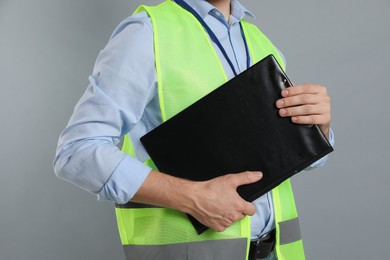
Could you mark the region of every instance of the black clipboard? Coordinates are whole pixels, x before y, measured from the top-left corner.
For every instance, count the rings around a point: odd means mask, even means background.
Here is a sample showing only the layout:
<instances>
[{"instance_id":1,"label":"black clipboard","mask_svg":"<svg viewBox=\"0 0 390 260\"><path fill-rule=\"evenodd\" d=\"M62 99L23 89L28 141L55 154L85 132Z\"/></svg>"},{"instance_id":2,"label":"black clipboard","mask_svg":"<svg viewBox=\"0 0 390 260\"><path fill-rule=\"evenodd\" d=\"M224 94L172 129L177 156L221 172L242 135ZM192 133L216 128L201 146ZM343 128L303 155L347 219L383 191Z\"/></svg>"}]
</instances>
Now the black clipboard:
<instances>
[{"instance_id":1,"label":"black clipboard","mask_svg":"<svg viewBox=\"0 0 390 260\"><path fill-rule=\"evenodd\" d=\"M292 85L290 81L273 56L269 55L236 77L232 79L145 135L140 139L146 150L157 167L160 171L178 177L196 181L201 181L231 173L238 173L244 171L263 171L263 178L256 183L239 187L238 192L246 201L253 201L269 191L285 180L304 169L325 155L333 151L332 147L317 125L300 125L292 123L290 118L283 118L279 116L275 103L281 96L281 90ZM191 221L199 234L208 229L189 214Z\"/></svg>"}]
</instances>

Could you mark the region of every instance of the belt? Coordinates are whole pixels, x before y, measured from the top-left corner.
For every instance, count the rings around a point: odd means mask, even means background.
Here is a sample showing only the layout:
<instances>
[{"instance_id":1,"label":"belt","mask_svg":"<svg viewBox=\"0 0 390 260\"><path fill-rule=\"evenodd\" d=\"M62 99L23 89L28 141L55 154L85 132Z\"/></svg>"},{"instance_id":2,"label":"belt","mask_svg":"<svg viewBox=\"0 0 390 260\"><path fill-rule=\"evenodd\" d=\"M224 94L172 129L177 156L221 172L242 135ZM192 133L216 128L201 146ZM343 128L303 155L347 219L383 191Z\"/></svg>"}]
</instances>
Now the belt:
<instances>
[{"instance_id":1,"label":"belt","mask_svg":"<svg viewBox=\"0 0 390 260\"><path fill-rule=\"evenodd\" d=\"M250 245L249 256L248 260L257 260L265 258L273 251L275 243L276 233L275 229L274 229L262 237L255 240L251 240Z\"/></svg>"}]
</instances>

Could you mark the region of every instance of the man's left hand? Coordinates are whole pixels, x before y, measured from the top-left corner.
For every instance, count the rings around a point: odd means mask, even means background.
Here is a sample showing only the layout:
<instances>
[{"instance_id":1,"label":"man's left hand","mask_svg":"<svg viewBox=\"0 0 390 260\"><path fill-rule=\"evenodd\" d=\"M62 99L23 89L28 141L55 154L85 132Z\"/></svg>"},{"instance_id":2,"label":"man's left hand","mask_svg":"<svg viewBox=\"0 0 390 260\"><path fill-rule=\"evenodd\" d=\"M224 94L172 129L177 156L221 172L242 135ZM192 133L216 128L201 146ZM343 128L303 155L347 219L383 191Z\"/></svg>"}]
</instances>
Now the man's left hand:
<instances>
[{"instance_id":1,"label":"man's left hand","mask_svg":"<svg viewBox=\"0 0 390 260\"><path fill-rule=\"evenodd\" d=\"M283 117L291 117L292 122L299 124L317 124L329 140L329 130L331 115L330 97L328 95L326 87L316 84L303 84L290 87L281 91L282 98L276 101L276 105L279 110L279 115Z\"/></svg>"}]
</instances>

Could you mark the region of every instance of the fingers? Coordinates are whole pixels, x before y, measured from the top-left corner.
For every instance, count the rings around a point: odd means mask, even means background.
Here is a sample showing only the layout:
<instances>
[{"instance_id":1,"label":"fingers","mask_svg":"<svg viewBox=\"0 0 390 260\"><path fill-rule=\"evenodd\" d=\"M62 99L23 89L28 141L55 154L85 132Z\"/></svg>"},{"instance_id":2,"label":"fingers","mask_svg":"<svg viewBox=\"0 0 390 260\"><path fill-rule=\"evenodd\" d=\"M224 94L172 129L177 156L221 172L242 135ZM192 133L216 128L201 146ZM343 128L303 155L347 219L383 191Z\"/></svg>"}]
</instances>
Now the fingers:
<instances>
[{"instance_id":1,"label":"fingers","mask_svg":"<svg viewBox=\"0 0 390 260\"><path fill-rule=\"evenodd\" d=\"M283 97L289 97L297 95L306 94L314 94L327 95L327 90L324 86L316 84L304 84L300 85L295 85L286 89L284 89L281 93Z\"/></svg>"},{"instance_id":2,"label":"fingers","mask_svg":"<svg viewBox=\"0 0 390 260\"><path fill-rule=\"evenodd\" d=\"M287 88L281 92L282 98L276 101L276 107L279 108L279 115L283 117L291 117L292 122L299 124L314 124L318 125L326 130L329 125L331 115L330 98L327 93L327 90L324 86L312 84L304 84Z\"/></svg>"},{"instance_id":3,"label":"fingers","mask_svg":"<svg viewBox=\"0 0 390 260\"><path fill-rule=\"evenodd\" d=\"M305 93L307 94L296 95L294 96L290 96L280 99L276 102L276 107L280 108L295 106L308 104L329 103L330 103L330 98L329 96L325 96L313 94L309 94Z\"/></svg>"},{"instance_id":4,"label":"fingers","mask_svg":"<svg viewBox=\"0 0 390 260\"><path fill-rule=\"evenodd\" d=\"M324 104L318 104L314 105L305 105L297 106L282 108L279 111L279 115L283 117L289 116L290 117L296 116L315 115L319 115L326 114L330 113L330 107Z\"/></svg>"},{"instance_id":5,"label":"fingers","mask_svg":"<svg viewBox=\"0 0 390 260\"><path fill-rule=\"evenodd\" d=\"M203 219L197 219L204 224L214 230L220 232L224 231L224 230L232 225L236 222L242 219L246 216L244 213L240 212L233 211L232 213L228 213L218 216L220 217L215 217L204 219L204 221L201 220Z\"/></svg>"},{"instance_id":6,"label":"fingers","mask_svg":"<svg viewBox=\"0 0 390 260\"><path fill-rule=\"evenodd\" d=\"M248 203L248 208L242 211L233 212L233 213L224 214L220 219L216 220L216 223L214 227L212 227L214 230L219 232L223 231L227 228L234 224L236 222L242 219L247 215L251 216L255 214L255 207L252 203Z\"/></svg>"},{"instance_id":7,"label":"fingers","mask_svg":"<svg viewBox=\"0 0 390 260\"><path fill-rule=\"evenodd\" d=\"M224 221L228 224L231 225L237 221L238 221L244 218L246 215L240 212L234 212L236 213L225 214L223 217Z\"/></svg>"},{"instance_id":8,"label":"fingers","mask_svg":"<svg viewBox=\"0 0 390 260\"><path fill-rule=\"evenodd\" d=\"M252 203L246 202L244 210L243 209L242 213L245 217L245 215L253 216L256 212L256 208Z\"/></svg>"},{"instance_id":9,"label":"fingers","mask_svg":"<svg viewBox=\"0 0 390 260\"><path fill-rule=\"evenodd\" d=\"M257 171L251 172L252 171L248 171L240 173L225 175L227 179L228 177L232 183L237 187L242 185L249 184L259 181L262 177L263 176L262 172Z\"/></svg>"},{"instance_id":10,"label":"fingers","mask_svg":"<svg viewBox=\"0 0 390 260\"><path fill-rule=\"evenodd\" d=\"M320 125L325 124L331 120L327 119L329 117L325 117L322 115L310 115L308 116L294 116L291 118L292 122L296 123L297 124L301 124L316 125Z\"/></svg>"},{"instance_id":11,"label":"fingers","mask_svg":"<svg viewBox=\"0 0 390 260\"><path fill-rule=\"evenodd\" d=\"M258 181L262 179L263 175L262 172L258 171L248 171L244 172L241 172L241 173L225 175L228 178L230 178L230 180L236 188L237 187L243 185L250 184ZM246 201L243 199L241 199L240 204L236 204L235 209L238 215L242 218L242 216L249 215L251 216L255 214L256 210L255 206L251 203Z\"/></svg>"}]
</instances>

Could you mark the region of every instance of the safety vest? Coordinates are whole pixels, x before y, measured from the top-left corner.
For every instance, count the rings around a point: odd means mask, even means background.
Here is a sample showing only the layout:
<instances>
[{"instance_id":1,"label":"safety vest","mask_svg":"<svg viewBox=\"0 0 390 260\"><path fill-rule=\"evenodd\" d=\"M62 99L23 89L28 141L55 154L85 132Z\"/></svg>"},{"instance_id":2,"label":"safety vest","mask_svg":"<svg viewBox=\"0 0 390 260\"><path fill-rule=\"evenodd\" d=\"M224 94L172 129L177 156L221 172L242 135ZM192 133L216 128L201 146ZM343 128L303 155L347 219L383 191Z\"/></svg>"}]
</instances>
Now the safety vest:
<instances>
[{"instance_id":1,"label":"safety vest","mask_svg":"<svg viewBox=\"0 0 390 260\"><path fill-rule=\"evenodd\" d=\"M228 80L218 56L201 24L192 15L170 0L167 0L159 5L151 7L141 5L136 12L146 11L151 19L153 27L159 102L163 121L167 120L193 103L218 87ZM156 259L168 260L177 259L191 259L195 260L214 259L221 259L244 260L248 258L250 235L250 217L246 217L232 225L223 232L216 232L210 229L199 236L185 214L176 210L129 202L123 205L116 205L116 214L120 237L127 259L141 260ZM278 259L295 260L305 259L300 233L297 213L290 181L287 180L271 191L275 213L276 237L276 252ZM253 64L270 54L274 55L283 68L283 62L278 52L270 41L264 36L256 26L242 20L243 29ZM134 150L129 137L125 136L123 151L134 156ZM156 170L153 162L149 159L146 163Z\"/></svg>"}]
</instances>

